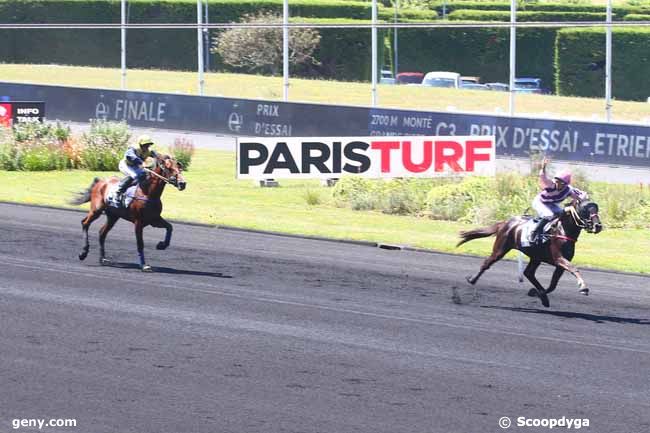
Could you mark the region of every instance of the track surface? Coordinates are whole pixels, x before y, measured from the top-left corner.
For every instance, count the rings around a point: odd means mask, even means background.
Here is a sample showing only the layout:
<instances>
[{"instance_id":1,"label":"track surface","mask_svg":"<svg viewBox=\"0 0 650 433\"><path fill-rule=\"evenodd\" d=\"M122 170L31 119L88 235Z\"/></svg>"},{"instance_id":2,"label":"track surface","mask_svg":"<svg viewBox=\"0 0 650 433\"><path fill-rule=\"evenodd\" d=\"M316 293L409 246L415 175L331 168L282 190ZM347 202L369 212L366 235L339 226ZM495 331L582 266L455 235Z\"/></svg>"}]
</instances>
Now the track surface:
<instances>
[{"instance_id":1,"label":"track surface","mask_svg":"<svg viewBox=\"0 0 650 433\"><path fill-rule=\"evenodd\" d=\"M603 433L649 433L650 427L650 278L592 271L583 273L593 292L588 298L578 294L573 277L564 277L547 310L525 294L529 286L516 283L514 262L497 263L479 282L478 299L462 278L477 269L479 258L384 250L356 245L279 237L176 224L171 248L163 253L152 248L163 236L162 229L145 229L148 260L157 272L145 275L135 268L135 242L130 223L121 220L108 238L107 251L117 261L113 267L98 266L96 233L103 218L93 225L90 257L83 263L76 258L81 242L80 213L0 204L0 432L11 431L12 418L77 418L77 428L49 428L42 431L215 433L282 432L410 432L479 433L503 431L496 424L501 416L537 418L588 418L591 424L580 431ZM550 431L542 428L512 426L508 431ZM546 282L549 274L547 267L541 273Z\"/></svg>"}]
</instances>

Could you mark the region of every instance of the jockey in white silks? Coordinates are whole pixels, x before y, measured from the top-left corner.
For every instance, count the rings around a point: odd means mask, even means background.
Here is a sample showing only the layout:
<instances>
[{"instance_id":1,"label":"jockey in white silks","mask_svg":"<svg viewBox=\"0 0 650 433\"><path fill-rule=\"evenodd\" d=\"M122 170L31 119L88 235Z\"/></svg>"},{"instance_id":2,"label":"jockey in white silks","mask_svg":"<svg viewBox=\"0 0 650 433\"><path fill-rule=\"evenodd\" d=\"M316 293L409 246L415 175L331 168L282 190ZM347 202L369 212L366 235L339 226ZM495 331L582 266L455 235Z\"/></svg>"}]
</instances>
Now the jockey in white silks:
<instances>
[{"instance_id":1,"label":"jockey in white silks","mask_svg":"<svg viewBox=\"0 0 650 433\"><path fill-rule=\"evenodd\" d=\"M123 195L128 188L134 181L141 182L146 178L146 172L143 167L144 161L148 158L157 156L155 152L149 148L155 143L148 135L141 135L137 141L137 146L130 146L125 153L124 157L119 164L119 170L126 175L120 182L117 191L117 200L121 200Z\"/></svg>"},{"instance_id":2,"label":"jockey in white silks","mask_svg":"<svg viewBox=\"0 0 650 433\"><path fill-rule=\"evenodd\" d=\"M540 239L544 228L547 223L557 217L560 217L564 211L561 203L569 197L582 201L588 198L588 194L572 186L571 183L572 176L570 171L563 171L550 180L546 173L546 166L550 161L544 157L539 175L539 181L542 191L533 199L532 206L537 213L541 220L536 227L531 237L531 242L536 242Z\"/></svg>"}]
</instances>

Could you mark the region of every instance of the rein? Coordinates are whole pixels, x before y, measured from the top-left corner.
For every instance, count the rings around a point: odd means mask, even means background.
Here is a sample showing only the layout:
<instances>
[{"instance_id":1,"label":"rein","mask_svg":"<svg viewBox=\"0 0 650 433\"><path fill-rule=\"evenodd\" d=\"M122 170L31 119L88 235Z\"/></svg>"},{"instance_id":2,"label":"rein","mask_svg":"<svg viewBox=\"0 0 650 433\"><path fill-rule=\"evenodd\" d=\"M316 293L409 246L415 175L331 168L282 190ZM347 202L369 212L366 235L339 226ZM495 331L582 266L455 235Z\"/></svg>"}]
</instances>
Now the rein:
<instances>
[{"instance_id":1,"label":"rein","mask_svg":"<svg viewBox=\"0 0 650 433\"><path fill-rule=\"evenodd\" d=\"M171 184L171 181L167 178L161 175L160 175L154 171L144 167L143 169L147 172L157 177L168 184Z\"/></svg>"},{"instance_id":2,"label":"rein","mask_svg":"<svg viewBox=\"0 0 650 433\"><path fill-rule=\"evenodd\" d=\"M573 206L569 206L569 212L573 219L577 227L583 228L587 228L587 226L585 222L580 216Z\"/></svg>"},{"instance_id":3,"label":"rein","mask_svg":"<svg viewBox=\"0 0 650 433\"><path fill-rule=\"evenodd\" d=\"M550 235L550 237L560 239L577 243L577 239L572 238L564 235Z\"/></svg>"}]
</instances>

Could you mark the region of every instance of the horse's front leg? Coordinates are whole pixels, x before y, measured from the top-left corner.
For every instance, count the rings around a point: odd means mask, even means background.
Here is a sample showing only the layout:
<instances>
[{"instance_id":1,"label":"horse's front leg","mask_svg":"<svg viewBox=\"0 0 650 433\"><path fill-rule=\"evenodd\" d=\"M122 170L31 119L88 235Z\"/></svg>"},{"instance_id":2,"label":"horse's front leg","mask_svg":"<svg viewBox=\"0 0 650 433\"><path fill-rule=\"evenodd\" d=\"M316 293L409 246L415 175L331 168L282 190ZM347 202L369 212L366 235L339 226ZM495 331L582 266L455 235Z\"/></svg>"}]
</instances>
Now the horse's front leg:
<instances>
[{"instance_id":1,"label":"horse's front leg","mask_svg":"<svg viewBox=\"0 0 650 433\"><path fill-rule=\"evenodd\" d=\"M580 293L584 295L589 295L589 289L586 284L579 271L571 262L564 257L560 256L562 257L557 258L555 265L571 273L577 279Z\"/></svg>"},{"instance_id":2,"label":"horse's front leg","mask_svg":"<svg viewBox=\"0 0 650 433\"><path fill-rule=\"evenodd\" d=\"M164 250L169 247L172 235L173 227L170 223L165 220L164 218L160 217L159 219L151 223L152 226L158 228L165 228L166 232L164 241L159 242L156 247L159 250Z\"/></svg>"},{"instance_id":3,"label":"horse's front leg","mask_svg":"<svg viewBox=\"0 0 650 433\"><path fill-rule=\"evenodd\" d=\"M543 287L536 278L535 274L537 269L541 263L539 260L531 259L529 263L524 271L524 274L529 281L534 285L534 289L529 290L529 296L535 296L539 297L545 307L549 307L550 305L547 295L547 293Z\"/></svg>"},{"instance_id":4,"label":"horse's front leg","mask_svg":"<svg viewBox=\"0 0 650 433\"><path fill-rule=\"evenodd\" d=\"M141 220L135 220L135 231L137 246L141 269L145 272L151 272L152 270L151 266L150 266L145 263L144 250L143 231L144 225Z\"/></svg>"},{"instance_id":5,"label":"horse's front leg","mask_svg":"<svg viewBox=\"0 0 650 433\"><path fill-rule=\"evenodd\" d=\"M562 267L556 267L552 276L552 278L549 286L546 292L549 293L553 292L556 288L561 277L565 271Z\"/></svg>"}]
</instances>

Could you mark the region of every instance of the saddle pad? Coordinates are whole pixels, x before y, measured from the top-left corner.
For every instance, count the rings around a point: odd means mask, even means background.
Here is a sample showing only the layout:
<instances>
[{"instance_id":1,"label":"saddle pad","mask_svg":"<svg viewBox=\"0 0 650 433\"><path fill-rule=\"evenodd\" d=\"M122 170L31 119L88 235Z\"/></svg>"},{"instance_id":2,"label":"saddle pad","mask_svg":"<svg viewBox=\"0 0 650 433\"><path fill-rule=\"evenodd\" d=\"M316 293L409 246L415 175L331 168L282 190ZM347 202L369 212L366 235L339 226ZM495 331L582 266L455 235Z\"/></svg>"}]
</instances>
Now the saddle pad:
<instances>
[{"instance_id":1,"label":"saddle pad","mask_svg":"<svg viewBox=\"0 0 650 433\"><path fill-rule=\"evenodd\" d=\"M530 240L533 233L537 225L540 220L539 218L535 218L529 220L522 226L520 243L522 247L529 247L532 245ZM547 233L548 231L555 221L554 219L546 224L542 233ZM542 244L546 242L549 239L546 237L542 237Z\"/></svg>"},{"instance_id":2,"label":"saddle pad","mask_svg":"<svg viewBox=\"0 0 650 433\"><path fill-rule=\"evenodd\" d=\"M132 186L127 189L123 197L123 203L119 200L116 199L116 192L119 186L120 185L116 183L109 187L106 199L106 203L111 207L118 208L128 208L130 204L133 200L137 187L137 185Z\"/></svg>"}]
</instances>

